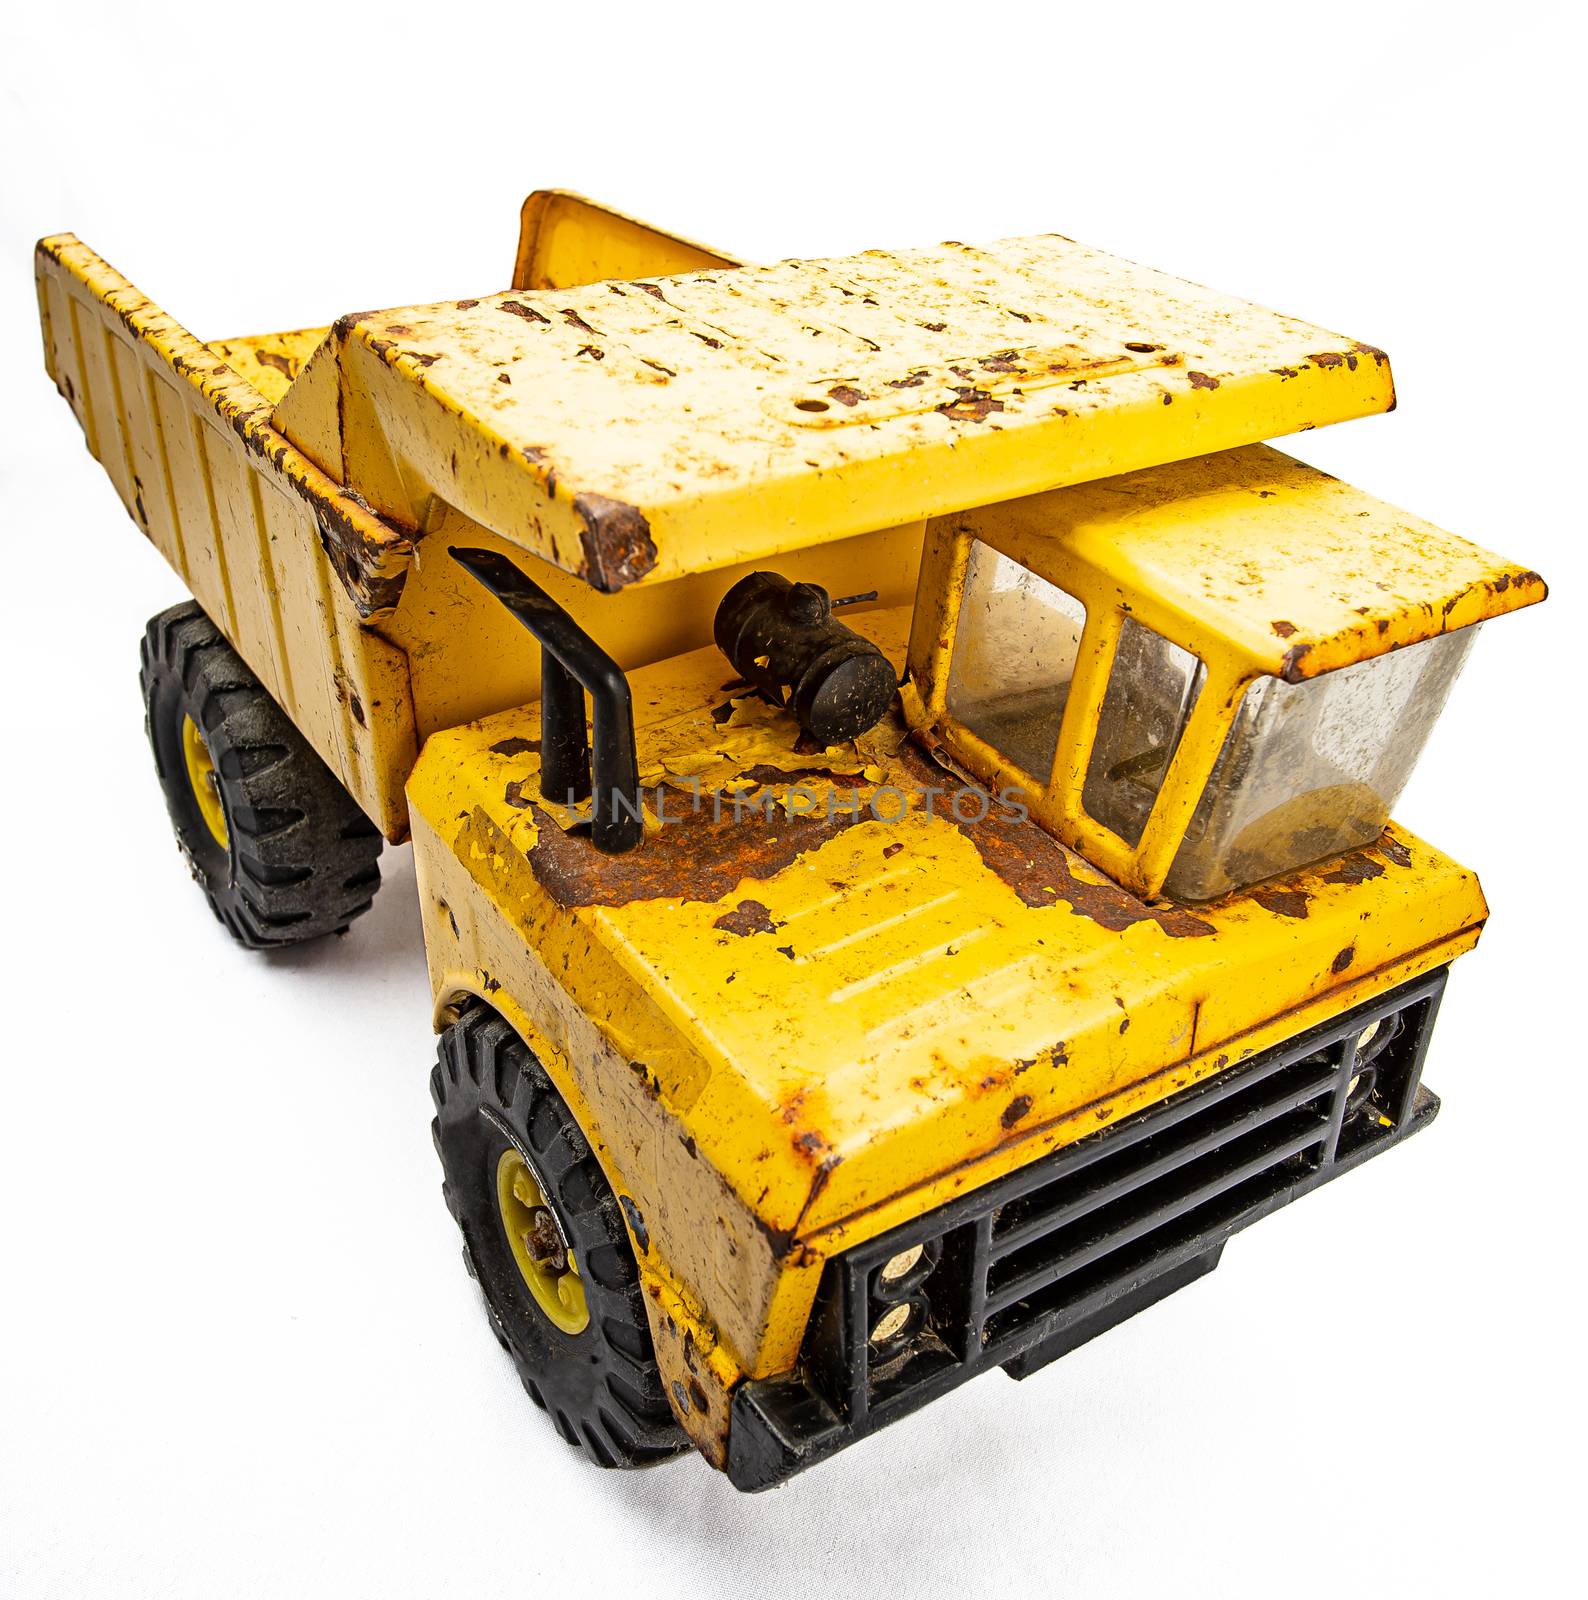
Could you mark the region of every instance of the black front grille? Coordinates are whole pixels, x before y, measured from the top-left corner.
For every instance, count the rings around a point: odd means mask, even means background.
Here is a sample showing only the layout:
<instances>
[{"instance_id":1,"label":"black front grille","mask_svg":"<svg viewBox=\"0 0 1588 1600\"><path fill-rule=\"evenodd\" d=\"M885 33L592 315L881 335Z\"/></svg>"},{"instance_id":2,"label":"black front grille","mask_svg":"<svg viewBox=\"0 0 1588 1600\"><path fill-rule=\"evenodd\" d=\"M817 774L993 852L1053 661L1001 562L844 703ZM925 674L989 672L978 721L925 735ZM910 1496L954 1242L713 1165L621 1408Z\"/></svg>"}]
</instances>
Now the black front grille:
<instances>
[{"instance_id":1,"label":"black front grille","mask_svg":"<svg viewBox=\"0 0 1588 1600\"><path fill-rule=\"evenodd\" d=\"M1168 1247L1199 1238L1213 1225L1225 1224L1318 1161L1329 1133L1340 1072L1329 1062L1312 1058L1237 1079L1222 1096L1188 1100L1180 1117L1133 1140L1103 1140L1038 1191L1011 1202L989 1216L982 1343L993 1349L1054 1311L1078 1309L1130 1279Z\"/></svg>"},{"instance_id":2,"label":"black front grille","mask_svg":"<svg viewBox=\"0 0 1588 1600\"><path fill-rule=\"evenodd\" d=\"M993 1365L1022 1377L1213 1267L1230 1234L1407 1135L1432 1117L1438 1102L1418 1082L1445 975L1442 969L1357 1009L828 1262L796 1375L741 1386L733 1422L760 1445L729 1441L746 1478L779 1479ZM920 1244L921 1261L890 1283L883 1267ZM772 1456L783 1464L765 1478Z\"/></svg>"}]
</instances>

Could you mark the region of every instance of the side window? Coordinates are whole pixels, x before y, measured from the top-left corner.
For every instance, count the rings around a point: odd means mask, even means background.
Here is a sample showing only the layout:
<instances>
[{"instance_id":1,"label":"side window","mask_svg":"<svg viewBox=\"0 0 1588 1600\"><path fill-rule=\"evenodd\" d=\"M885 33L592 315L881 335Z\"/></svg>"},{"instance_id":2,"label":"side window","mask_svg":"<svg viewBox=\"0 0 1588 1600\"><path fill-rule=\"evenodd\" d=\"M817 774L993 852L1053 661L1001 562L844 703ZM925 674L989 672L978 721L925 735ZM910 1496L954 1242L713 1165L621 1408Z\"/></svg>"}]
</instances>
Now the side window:
<instances>
[{"instance_id":1,"label":"side window","mask_svg":"<svg viewBox=\"0 0 1588 1600\"><path fill-rule=\"evenodd\" d=\"M1129 616L1124 620L1108 686L1100 711L1096 737L1082 795L1085 811L1131 846L1137 846L1206 675L1197 657Z\"/></svg>"},{"instance_id":2,"label":"side window","mask_svg":"<svg viewBox=\"0 0 1588 1600\"><path fill-rule=\"evenodd\" d=\"M1076 662L1085 621L1085 607L1070 594L978 540L972 547L962 598L947 688L948 713L1044 786L1050 777L1062 716Z\"/></svg>"}]
</instances>

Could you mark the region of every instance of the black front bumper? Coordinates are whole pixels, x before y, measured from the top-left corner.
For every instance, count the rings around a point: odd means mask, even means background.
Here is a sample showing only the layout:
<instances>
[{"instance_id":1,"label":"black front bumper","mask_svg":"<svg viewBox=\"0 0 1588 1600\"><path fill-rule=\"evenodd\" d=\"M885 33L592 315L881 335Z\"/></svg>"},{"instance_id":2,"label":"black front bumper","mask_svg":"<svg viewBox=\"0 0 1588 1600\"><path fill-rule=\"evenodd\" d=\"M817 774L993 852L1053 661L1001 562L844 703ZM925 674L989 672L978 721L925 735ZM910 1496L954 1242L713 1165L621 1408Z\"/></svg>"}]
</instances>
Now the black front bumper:
<instances>
[{"instance_id":1,"label":"black front bumper","mask_svg":"<svg viewBox=\"0 0 1588 1600\"><path fill-rule=\"evenodd\" d=\"M795 1374L743 1383L733 1398L727 1472L735 1487L752 1492L778 1483L993 1366L1022 1378L1212 1269L1232 1233L1414 1133L1434 1118L1439 1102L1419 1080L1446 973L1442 968L827 1262ZM917 1245L924 1247L916 1266L890 1283L882 1279L882 1266ZM906 1329L892 1342L872 1342L872 1332L890 1312ZM1357 1041L1376 1022L1378 1031L1360 1051Z\"/></svg>"}]
</instances>

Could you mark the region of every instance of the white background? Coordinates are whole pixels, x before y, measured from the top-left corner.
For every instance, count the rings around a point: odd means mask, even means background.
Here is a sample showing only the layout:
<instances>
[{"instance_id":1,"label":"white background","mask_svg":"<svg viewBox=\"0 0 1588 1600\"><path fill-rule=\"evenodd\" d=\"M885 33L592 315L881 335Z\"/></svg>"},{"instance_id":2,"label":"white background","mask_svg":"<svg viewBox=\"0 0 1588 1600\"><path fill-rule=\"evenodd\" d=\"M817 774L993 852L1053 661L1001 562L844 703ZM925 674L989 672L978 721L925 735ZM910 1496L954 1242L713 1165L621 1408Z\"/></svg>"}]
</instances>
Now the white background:
<instances>
[{"instance_id":1,"label":"white background","mask_svg":"<svg viewBox=\"0 0 1588 1600\"><path fill-rule=\"evenodd\" d=\"M85 1L8 8L0 67L0 501L5 777L0 787L7 1023L0 1119L0 1590L8 1595L537 1594L774 1595L1536 1593L1580 1580L1582 1385L1582 754L1582 32L1570 6L1223 5L733 6L111 6ZM642 1475L601 1474L568 1452L522 1394L463 1273L427 1133L428 1000L409 851L389 849L377 908L340 942L270 959L233 950L182 873L144 746L135 669L142 624L181 590L126 517L39 363L29 246L40 233L75 230L201 337L321 323L346 312L505 288L522 194L567 185L755 259L1057 230L1388 347L1401 409L1301 440L1303 457L1541 569L1554 583L1549 605L1486 629L1399 816L1482 873L1494 916L1479 952L1457 966L1427 1072L1447 1107L1429 1134L1234 1241L1219 1272L1020 1386L995 1373L777 1493L744 1499L694 1456Z\"/></svg>"}]
</instances>

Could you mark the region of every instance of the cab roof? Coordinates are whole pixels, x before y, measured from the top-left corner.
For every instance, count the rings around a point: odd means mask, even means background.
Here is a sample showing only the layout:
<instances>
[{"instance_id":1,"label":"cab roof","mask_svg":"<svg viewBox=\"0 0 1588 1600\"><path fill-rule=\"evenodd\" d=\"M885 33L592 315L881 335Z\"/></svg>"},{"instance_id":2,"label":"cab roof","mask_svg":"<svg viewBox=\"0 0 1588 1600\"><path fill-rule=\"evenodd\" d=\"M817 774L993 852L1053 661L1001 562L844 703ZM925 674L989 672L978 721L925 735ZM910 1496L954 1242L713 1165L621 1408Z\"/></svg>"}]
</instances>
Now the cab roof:
<instances>
[{"instance_id":1,"label":"cab roof","mask_svg":"<svg viewBox=\"0 0 1588 1600\"><path fill-rule=\"evenodd\" d=\"M275 426L389 519L419 531L439 498L513 543L606 590L706 570L1384 410L1394 403L1387 358L1373 347L1050 234L976 247L960 244L504 294L342 319L275 409Z\"/></svg>"},{"instance_id":2,"label":"cab roof","mask_svg":"<svg viewBox=\"0 0 1588 1600\"><path fill-rule=\"evenodd\" d=\"M1538 574L1266 446L1250 446L1033 496L986 512L993 541L1061 585L1073 581L1076 563L1093 575L1074 584L1096 595L1111 587L1126 604L1202 655L1213 640L1244 675L1272 674L1293 682L1524 607L1546 597L1546 586ZM978 532L975 513L961 519L968 532Z\"/></svg>"}]
</instances>

